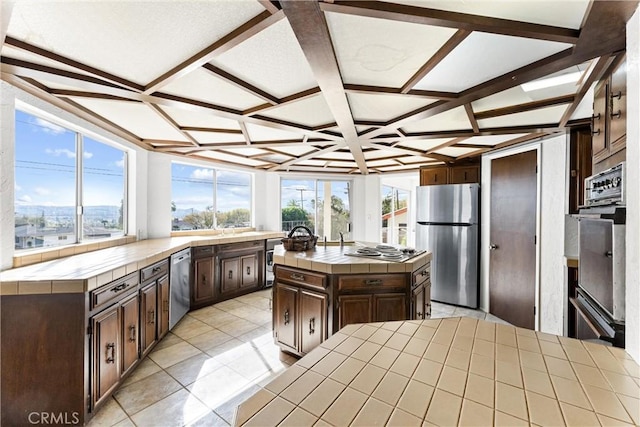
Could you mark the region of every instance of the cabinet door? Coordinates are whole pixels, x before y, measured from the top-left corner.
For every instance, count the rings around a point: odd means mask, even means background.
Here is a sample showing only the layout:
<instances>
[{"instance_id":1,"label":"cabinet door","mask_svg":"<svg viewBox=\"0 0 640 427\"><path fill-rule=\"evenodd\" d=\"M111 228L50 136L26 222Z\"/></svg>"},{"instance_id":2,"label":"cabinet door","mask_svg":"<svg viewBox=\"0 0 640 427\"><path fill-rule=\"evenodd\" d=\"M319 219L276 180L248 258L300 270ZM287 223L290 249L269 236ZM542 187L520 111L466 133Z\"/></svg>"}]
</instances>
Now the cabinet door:
<instances>
[{"instance_id":1,"label":"cabinet door","mask_svg":"<svg viewBox=\"0 0 640 427\"><path fill-rule=\"evenodd\" d=\"M448 168L446 167L426 168L420 169L420 185L433 185L448 184Z\"/></svg>"},{"instance_id":2,"label":"cabinet door","mask_svg":"<svg viewBox=\"0 0 640 427\"><path fill-rule=\"evenodd\" d=\"M256 254L252 254L241 257L240 261L241 265L240 273L241 279L240 287L245 288L257 286L258 278L258 260Z\"/></svg>"},{"instance_id":3,"label":"cabinet door","mask_svg":"<svg viewBox=\"0 0 640 427\"><path fill-rule=\"evenodd\" d=\"M406 295L403 293L391 293L389 294L378 294L374 295L374 322L394 321L407 319L406 300Z\"/></svg>"},{"instance_id":4,"label":"cabinet door","mask_svg":"<svg viewBox=\"0 0 640 427\"><path fill-rule=\"evenodd\" d=\"M298 314L298 288L290 286L280 283L276 283L275 290L276 294L274 298L275 304L273 314L273 325L276 336L276 340L282 345L287 347L294 352L298 352L298 330L297 326Z\"/></svg>"},{"instance_id":5,"label":"cabinet door","mask_svg":"<svg viewBox=\"0 0 640 427\"><path fill-rule=\"evenodd\" d=\"M137 293L129 299L121 303L122 323L122 329L121 333L122 341L122 374L127 373L131 367L135 365L139 357L139 297Z\"/></svg>"},{"instance_id":6,"label":"cabinet door","mask_svg":"<svg viewBox=\"0 0 640 427\"><path fill-rule=\"evenodd\" d=\"M94 405L101 401L102 397L106 395L115 388L120 378L120 364L119 345L120 339L119 334L120 328L119 307L117 305L106 310L92 318L92 327L94 334L94 351L93 355L94 371L93 381Z\"/></svg>"},{"instance_id":7,"label":"cabinet door","mask_svg":"<svg viewBox=\"0 0 640 427\"><path fill-rule=\"evenodd\" d=\"M157 288L156 281L141 290L141 352L144 356L156 341L157 303Z\"/></svg>"},{"instance_id":8,"label":"cabinet door","mask_svg":"<svg viewBox=\"0 0 640 427\"><path fill-rule=\"evenodd\" d=\"M300 289L300 349L301 353L306 354L323 342L326 336L327 320L327 296L319 293Z\"/></svg>"},{"instance_id":9,"label":"cabinet door","mask_svg":"<svg viewBox=\"0 0 640 427\"><path fill-rule=\"evenodd\" d=\"M425 308L425 319L431 318L431 305L430 292L431 288L430 283L429 281L428 283L424 284L424 288Z\"/></svg>"},{"instance_id":10,"label":"cabinet door","mask_svg":"<svg viewBox=\"0 0 640 427\"><path fill-rule=\"evenodd\" d=\"M607 123L607 104L608 98L607 94L608 88L607 80L601 80L595 88L593 108L592 129L592 151L595 163L599 159L604 158L608 156L608 148L606 135L608 130L606 125Z\"/></svg>"},{"instance_id":11,"label":"cabinet door","mask_svg":"<svg viewBox=\"0 0 640 427\"><path fill-rule=\"evenodd\" d=\"M169 317L170 309L169 305L170 296L169 277L165 276L159 279L157 284L158 290L158 327L157 333L158 335L158 340L165 336L169 330Z\"/></svg>"},{"instance_id":12,"label":"cabinet door","mask_svg":"<svg viewBox=\"0 0 640 427\"><path fill-rule=\"evenodd\" d=\"M452 184L475 183L479 182L479 166L469 166L467 167L454 167L450 169L450 178L449 183Z\"/></svg>"},{"instance_id":13,"label":"cabinet door","mask_svg":"<svg viewBox=\"0 0 640 427\"><path fill-rule=\"evenodd\" d=\"M238 290L240 285L239 272L240 259L236 257L236 258L221 259L221 294L232 293Z\"/></svg>"},{"instance_id":14,"label":"cabinet door","mask_svg":"<svg viewBox=\"0 0 640 427\"><path fill-rule=\"evenodd\" d=\"M212 301L214 297L214 258L201 258L194 261L194 272L192 297L192 305L195 306L202 305Z\"/></svg>"},{"instance_id":15,"label":"cabinet door","mask_svg":"<svg viewBox=\"0 0 640 427\"><path fill-rule=\"evenodd\" d=\"M412 314L411 319L418 320L425 319L426 308L425 299L425 290L422 284L415 287L412 292Z\"/></svg>"},{"instance_id":16,"label":"cabinet door","mask_svg":"<svg viewBox=\"0 0 640 427\"><path fill-rule=\"evenodd\" d=\"M626 80L626 61L623 61L615 70L611 77L611 82L609 99L610 112L609 110L610 128L609 136L610 146L610 155L626 147L626 125L627 117Z\"/></svg>"},{"instance_id":17,"label":"cabinet door","mask_svg":"<svg viewBox=\"0 0 640 427\"><path fill-rule=\"evenodd\" d=\"M338 297L338 306L339 328L341 328L349 324L360 323L368 323L373 321L372 312L372 305L373 296L369 294L363 295L343 295Z\"/></svg>"}]
</instances>

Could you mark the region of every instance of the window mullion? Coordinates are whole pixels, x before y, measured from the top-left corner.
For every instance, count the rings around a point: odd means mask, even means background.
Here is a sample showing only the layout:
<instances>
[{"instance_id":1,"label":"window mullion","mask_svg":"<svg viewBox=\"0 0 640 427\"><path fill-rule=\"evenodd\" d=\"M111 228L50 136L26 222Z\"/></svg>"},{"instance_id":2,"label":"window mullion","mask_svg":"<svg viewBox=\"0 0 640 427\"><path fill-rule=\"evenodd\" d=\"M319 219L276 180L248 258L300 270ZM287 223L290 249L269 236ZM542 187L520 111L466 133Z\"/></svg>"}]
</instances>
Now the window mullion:
<instances>
[{"instance_id":1,"label":"window mullion","mask_svg":"<svg viewBox=\"0 0 640 427\"><path fill-rule=\"evenodd\" d=\"M84 216L83 197L83 141L82 134L76 132L76 222L75 226L76 242L80 243L83 239L83 214Z\"/></svg>"}]
</instances>

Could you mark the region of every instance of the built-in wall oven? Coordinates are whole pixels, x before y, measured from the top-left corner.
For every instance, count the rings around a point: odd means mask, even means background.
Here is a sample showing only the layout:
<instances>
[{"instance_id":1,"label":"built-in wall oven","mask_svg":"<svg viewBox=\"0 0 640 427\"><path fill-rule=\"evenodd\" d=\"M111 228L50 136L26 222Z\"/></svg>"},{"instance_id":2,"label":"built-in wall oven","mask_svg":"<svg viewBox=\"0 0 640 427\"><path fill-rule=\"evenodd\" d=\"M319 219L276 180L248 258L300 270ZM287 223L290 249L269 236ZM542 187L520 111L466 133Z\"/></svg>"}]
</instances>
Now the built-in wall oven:
<instances>
[{"instance_id":1,"label":"built-in wall oven","mask_svg":"<svg viewBox=\"0 0 640 427\"><path fill-rule=\"evenodd\" d=\"M578 213L579 229L579 252L578 285L571 302L576 309L576 321L578 333L587 334L578 338L594 337L611 342L615 346L624 347L625 295L625 236L626 208L624 204L625 164L623 163L585 179L585 204Z\"/></svg>"}]
</instances>

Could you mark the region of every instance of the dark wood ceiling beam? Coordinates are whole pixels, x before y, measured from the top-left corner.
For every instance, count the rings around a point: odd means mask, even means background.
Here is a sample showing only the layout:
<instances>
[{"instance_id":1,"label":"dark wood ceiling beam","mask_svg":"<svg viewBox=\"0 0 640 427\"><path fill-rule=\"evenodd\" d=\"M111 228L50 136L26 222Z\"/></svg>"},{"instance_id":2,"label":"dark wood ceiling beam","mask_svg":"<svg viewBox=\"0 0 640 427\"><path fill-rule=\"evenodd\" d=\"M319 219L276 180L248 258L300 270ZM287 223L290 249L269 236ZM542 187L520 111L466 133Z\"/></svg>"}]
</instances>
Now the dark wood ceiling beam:
<instances>
[{"instance_id":1,"label":"dark wood ceiling beam","mask_svg":"<svg viewBox=\"0 0 640 427\"><path fill-rule=\"evenodd\" d=\"M145 102L145 104L173 128L182 135L195 146L200 146L199 142L194 138L187 132L182 130L179 124L167 113L159 106L153 103Z\"/></svg>"},{"instance_id":2,"label":"dark wood ceiling beam","mask_svg":"<svg viewBox=\"0 0 640 427\"><path fill-rule=\"evenodd\" d=\"M423 150L413 148L405 147L393 147L379 144L375 144L370 142L366 142L362 144L365 147L371 147L382 150L411 156L423 157L433 159L437 158L439 156L438 161L441 158L447 158L446 162L447 161L451 161L455 159L452 157L440 155L433 155L428 154Z\"/></svg>"},{"instance_id":3,"label":"dark wood ceiling beam","mask_svg":"<svg viewBox=\"0 0 640 427\"><path fill-rule=\"evenodd\" d=\"M83 98L98 99L111 100L131 102L144 102L141 100L132 99L129 97L119 96L106 93L92 92L79 91L75 90L61 89L50 89L49 92L54 95L59 96L70 97Z\"/></svg>"},{"instance_id":4,"label":"dark wood ceiling beam","mask_svg":"<svg viewBox=\"0 0 640 427\"><path fill-rule=\"evenodd\" d=\"M399 95L415 97L421 97L431 99L454 99L458 97L458 94L453 92L433 91L412 89L403 94L399 88L365 85L349 84L344 84L344 88L345 92L350 93L376 94L379 95Z\"/></svg>"},{"instance_id":5,"label":"dark wood ceiling beam","mask_svg":"<svg viewBox=\"0 0 640 427\"><path fill-rule=\"evenodd\" d=\"M326 11L419 24L460 29L512 36L575 44L580 34L578 30L483 16L398 4L374 1L336 1L332 4L322 3L321 8Z\"/></svg>"},{"instance_id":6,"label":"dark wood ceiling beam","mask_svg":"<svg viewBox=\"0 0 640 427\"><path fill-rule=\"evenodd\" d=\"M279 4L275 4L278 2L273 2L269 0L258 0L261 5L270 13L273 14L279 12L280 8L279 9Z\"/></svg>"},{"instance_id":7,"label":"dark wood ceiling beam","mask_svg":"<svg viewBox=\"0 0 640 427\"><path fill-rule=\"evenodd\" d=\"M405 95L445 58L463 41L472 33L467 30L459 30L451 37L445 43L411 78L401 87L400 92Z\"/></svg>"},{"instance_id":8,"label":"dark wood ceiling beam","mask_svg":"<svg viewBox=\"0 0 640 427\"><path fill-rule=\"evenodd\" d=\"M301 101L307 98L315 96L321 92L319 86L311 89L305 90L289 96L282 98L278 100L277 104L273 104L269 103L259 105L248 109L242 112L245 115L251 115L259 112L263 112L283 106L294 102Z\"/></svg>"},{"instance_id":9,"label":"dark wood ceiling beam","mask_svg":"<svg viewBox=\"0 0 640 427\"><path fill-rule=\"evenodd\" d=\"M471 103L465 103L464 106L468 119L472 127L474 133L478 133L480 131L478 122L476 117L475 117L473 109Z\"/></svg>"},{"instance_id":10,"label":"dark wood ceiling beam","mask_svg":"<svg viewBox=\"0 0 640 427\"><path fill-rule=\"evenodd\" d=\"M352 115L343 84L324 13L316 1L302 1L282 0L281 5L301 48L304 53L326 101L337 123L341 133L352 154L355 161L362 174L367 174L367 167L359 141Z\"/></svg>"},{"instance_id":11,"label":"dark wood ceiling beam","mask_svg":"<svg viewBox=\"0 0 640 427\"><path fill-rule=\"evenodd\" d=\"M500 149L527 142L530 142L543 137L550 133L544 132L535 132L533 133L516 138L506 141L491 147L486 147L480 150L462 155L457 157L457 160L459 160L470 157L476 157L482 154Z\"/></svg>"},{"instance_id":12,"label":"dark wood ceiling beam","mask_svg":"<svg viewBox=\"0 0 640 427\"><path fill-rule=\"evenodd\" d=\"M496 117L544 108L564 104L573 103L576 95L572 94L546 99L495 109L482 111L475 113L475 119L479 120Z\"/></svg>"},{"instance_id":13,"label":"dark wood ceiling beam","mask_svg":"<svg viewBox=\"0 0 640 427\"><path fill-rule=\"evenodd\" d=\"M265 11L258 15L204 49L160 76L146 86L144 92L150 94L161 89L164 86L187 74L213 59L217 56L235 47L283 18L284 14L280 11L273 13L269 11Z\"/></svg>"},{"instance_id":14,"label":"dark wood ceiling beam","mask_svg":"<svg viewBox=\"0 0 640 427\"><path fill-rule=\"evenodd\" d=\"M134 82L107 72L84 64L65 57L17 39L7 36L5 42L6 44L25 52L29 53L61 63L94 75L114 84L136 91L141 92L144 88L143 86Z\"/></svg>"},{"instance_id":15,"label":"dark wood ceiling beam","mask_svg":"<svg viewBox=\"0 0 640 427\"><path fill-rule=\"evenodd\" d=\"M450 147L467 139L469 139L466 137L459 137L438 145L426 151L426 154L430 155L441 149L445 148Z\"/></svg>"},{"instance_id":16,"label":"dark wood ceiling beam","mask_svg":"<svg viewBox=\"0 0 640 427\"><path fill-rule=\"evenodd\" d=\"M278 98L235 76L211 64L207 63L201 67L214 76L223 80L263 100L272 105L277 105L279 102Z\"/></svg>"},{"instance_id":17,"label":"dark wood ceiling beam","mask_svg":"<svg viewBox=\"0 0 640 427\"><path fill-rule=\"evenodd\" d=\"M205 127L182 126L179 128L184 131L206 132L213 133L236 134L242 134L242 130L238 129L211 128Z\"/></svg>"}]
</instances>

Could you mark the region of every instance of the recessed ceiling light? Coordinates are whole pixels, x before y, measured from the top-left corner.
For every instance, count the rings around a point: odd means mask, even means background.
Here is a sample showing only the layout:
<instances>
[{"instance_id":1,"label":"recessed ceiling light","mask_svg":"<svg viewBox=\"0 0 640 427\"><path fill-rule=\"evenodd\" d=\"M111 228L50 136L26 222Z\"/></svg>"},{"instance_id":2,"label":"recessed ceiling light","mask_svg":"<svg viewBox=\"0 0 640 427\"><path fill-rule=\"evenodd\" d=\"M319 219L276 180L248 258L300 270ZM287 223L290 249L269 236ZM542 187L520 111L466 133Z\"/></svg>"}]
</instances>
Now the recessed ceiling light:
<instances>
[{"instance_id":1,"label":"recessed ceiling light","mask_svg":"<svg viewBox=\"0 0 640 427\"><path fill-rule=\"evenodd\" d=\"M528 82L521 84L522 91L529 92L552 87L572 83L576 83L580 78L582 72L575 72L543 79L536 80Z\"/></svg>"}]
</instances>

